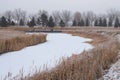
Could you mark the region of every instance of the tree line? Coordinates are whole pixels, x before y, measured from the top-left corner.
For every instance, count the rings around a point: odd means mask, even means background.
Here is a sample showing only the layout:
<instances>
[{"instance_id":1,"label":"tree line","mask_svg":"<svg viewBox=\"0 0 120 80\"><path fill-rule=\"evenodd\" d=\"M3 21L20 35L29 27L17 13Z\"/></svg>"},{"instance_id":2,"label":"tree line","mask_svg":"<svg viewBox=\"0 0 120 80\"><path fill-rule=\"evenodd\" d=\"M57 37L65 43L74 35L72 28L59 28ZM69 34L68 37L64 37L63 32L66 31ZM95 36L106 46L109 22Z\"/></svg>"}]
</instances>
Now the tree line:
<instances>
[{"instance_id":1,"label":"tree line","mask_svg":"<svg viewBox=\"0 0 120 80\"><path fill-rule=\"evenodd\" d=\"M71 11L66 10L60 11L62 12L58 11L53 11L50 15L47 11L43 10L38 11L38 13L30 15L27 15L27 12L23 10L19 9L15 9L14 11L7 11L3 13L0 17L0 25L1 27L18 26L24 26L28 25L29 27L40 26L47 27L62 26L60 27L69 26L94 26L111 27L120 27L120 11L113 9L109 10L106 14L95 14L94 12L90 11L81 13L79 12L72 13Z\"/></svg>"}]
</instances>

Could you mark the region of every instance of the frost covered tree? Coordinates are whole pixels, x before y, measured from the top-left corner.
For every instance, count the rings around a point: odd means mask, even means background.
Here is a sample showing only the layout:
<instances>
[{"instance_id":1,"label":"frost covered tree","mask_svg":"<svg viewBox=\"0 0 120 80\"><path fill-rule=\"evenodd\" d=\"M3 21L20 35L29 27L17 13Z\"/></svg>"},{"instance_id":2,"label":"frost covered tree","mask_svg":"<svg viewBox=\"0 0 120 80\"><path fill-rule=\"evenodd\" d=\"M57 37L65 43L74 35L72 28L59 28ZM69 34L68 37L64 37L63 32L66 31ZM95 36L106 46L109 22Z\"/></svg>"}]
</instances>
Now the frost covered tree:
<instances>
[{"instance_id":1,"label":"frost covered tree","mask_svg":"<svg viewBox=\"0 0 120 80\"><path fill-rule=\"evenodd\" d=\"M26 18L26 11L19 9L15 9L13 13L14 15L14 17L13 17L15 21L16 21L19 26L20 22L21 18L24 22L25 24Z\"/></svg>"},{"instance_id":2,"label":"frost covered tree","mask_svg":"<svg viewBox=\"0 0 120 80\"><path fill-rule=\"evenodd\" d=\"M61 17L65 24L65 26L69 26L69 24L68 24L71 19L71 12L67 10L65 10L61 13Z\"/></svg>"},{"instance_id":3,"label":"frost covered tree","mask_svg":"<svg viewBox=\"0 0 120 80\"><path fill-rule=\"evenodd\" d=\"M89 26L93 26L93 22L94 22L96 17L95 13L91 12L93 11L88 11L86 14L87 20L88 18Z\"/></svg>"},{"instance_id":4,"label":"frost covered tree","mask_svg":"<svg viewBox=\"0 0 120 80\"><path fill-rule=\"evenodd\" d=\"M109 26L115 26L115 21L117 17L120 17L120 11L119 11L115 9L110 9L109 11L108 9L107 15L109 19Z\"/></svg>"},{"instance_id":5,"label":"frost covered tree","mask_svg":"<svg viewBox=\"0 0 120 80\"><path fill-rule=\"evenodd\" d=\"M13 12L11 11L6 11L4 14L5 18L6 17L8 24L9 27L12 23L13 16Z\"/></svg>"},{"instance_id":6,"label":"frost covered tree","mask_svg":"<svg viewBox=\"0 0 120 80\"><path fill-rule=\"evenodd\" d=\"M55 26L58 26L61 19L61 15L59 11L53 11L52 15L54 20Z\"/></svg>"},{"instance_id":7,"label":"frost covered tree","mask_svg":"<svg viewBox=\"0 0 120 80\"><path fill-rule=\"evenodd\" d=\"M79 21L80 23L81 17L81 13L79 12L75 12L73 17L74 17L75 22L76 20L76 26L78 26Z\"/></svg>"}]
</instances>

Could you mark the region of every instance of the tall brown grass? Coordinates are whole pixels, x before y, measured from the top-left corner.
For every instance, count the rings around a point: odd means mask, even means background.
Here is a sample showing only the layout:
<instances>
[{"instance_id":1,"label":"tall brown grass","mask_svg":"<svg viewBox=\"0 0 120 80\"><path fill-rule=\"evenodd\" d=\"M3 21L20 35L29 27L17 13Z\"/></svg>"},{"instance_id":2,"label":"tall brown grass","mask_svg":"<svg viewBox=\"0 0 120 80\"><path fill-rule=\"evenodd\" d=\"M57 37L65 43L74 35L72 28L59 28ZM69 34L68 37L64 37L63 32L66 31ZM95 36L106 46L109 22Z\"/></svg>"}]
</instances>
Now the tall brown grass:
<instances>
[{"instance_id":1,"label":"tall brown grass","mask_svg":"<svg viewBox=\"0 0 120 80\"><path fill-rule=\"evenodd\" d=\"M119 43L114 37L109 37L109 39L104 37L101 38L101 40L103 40L102 38L106 39L105 40L98 43L100 44L94 45L97 46L93 49L88 51L84 51L84 52L78 55L75 55L75 54L70 57L66 58L65 58L59 63L58 64L56 67L50 70L47 70L47 69L44 71L35 73L33 76L30 76L23 79L26 80L96 80L101 77L103 76L103 70L107 69L108 67L109 69L110 64L114 62L120 48ZM98 36L97 34L96 36ZM95 35L94 36L95 38Z\"/></svg>"},{"instance_id":2,"label":"tall brown grass","mask_svg":"<svg viewBox=\"0 0 120 80\"><path fill-rule=\"evenodd\" d=\"M65 33L72 34L74 36L78 36L86 38L89 38L94 39L90 42L87 42L93 45L97 45L98 44L109 40L109 35L103 35L100 33L99 33L92 31L62 31Z\"/></svg>"},{"instance_id":3,"label":"tall brown grass","mask_svg":"<svg viewBox=\"0 0 120 80\"><path fill-rule=\"evenodd\" d=\"M0 54L7 52L20 50L21 49L25 47L34 45L45 42L46 40L46 36L48 35L45 34L33 35L21 34L20 36L20 33L18 37L18 35L13 37L10 37L12 34L8 34L9 36L9 39L8 37L6 38L7 37L3 38L1 36L0 41ZM3 33L2 35L4 35ZM13 33L14 35L14 32Z\"/></svg>"},{"instance_id":4,"label":"tall brown grass","mask_svg":"<svg viewBox=\"0 0 120 80\"><path fill-rule=\"evenodd\" d=\"M88 27L82 26L84 27L75 26L77 27L55 27L53 28L55 32L55 30L69 31L67 30L72 31L89 31L102 32L120 32L120 28L108 27L94 27L90 26ZM12 30L25 31L30 31L43 30L51 30L51 28L47 27L35 26L34 28L30 28L27 26L20 26L22 27L18 26L13 26L15 27L12 26L10 27L0 27L0 29L5 29Z\"/></svg>"}]
</instances>

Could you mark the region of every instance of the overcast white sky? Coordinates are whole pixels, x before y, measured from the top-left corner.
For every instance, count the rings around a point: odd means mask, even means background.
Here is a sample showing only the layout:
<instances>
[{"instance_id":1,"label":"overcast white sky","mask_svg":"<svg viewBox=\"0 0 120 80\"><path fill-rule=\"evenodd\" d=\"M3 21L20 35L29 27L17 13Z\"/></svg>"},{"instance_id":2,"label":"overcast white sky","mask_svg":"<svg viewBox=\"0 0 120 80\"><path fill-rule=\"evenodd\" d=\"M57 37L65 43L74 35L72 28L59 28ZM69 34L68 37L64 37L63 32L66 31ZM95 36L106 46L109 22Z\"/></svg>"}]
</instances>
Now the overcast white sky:
<instances>
[{"instance_id":1,"label":"overcast white sky","mask_svg":"<svg viewBox=\"0 0 120 80\"><path fill-rule=\"evenodd\" d=\"M27 11L29 13L35 13L39 10L41 9L42 10L46 10L52 12L50 11L59 10L70 10L74 12L77 11L83 12L84 11L94 11L96 13L104 13L108 10L112 8L113 9L115 9L120 10L120 0L0 0L0 13L5 11L8 10L13 10L19 8L20 8Z\"/></svg>"}]
</instances>

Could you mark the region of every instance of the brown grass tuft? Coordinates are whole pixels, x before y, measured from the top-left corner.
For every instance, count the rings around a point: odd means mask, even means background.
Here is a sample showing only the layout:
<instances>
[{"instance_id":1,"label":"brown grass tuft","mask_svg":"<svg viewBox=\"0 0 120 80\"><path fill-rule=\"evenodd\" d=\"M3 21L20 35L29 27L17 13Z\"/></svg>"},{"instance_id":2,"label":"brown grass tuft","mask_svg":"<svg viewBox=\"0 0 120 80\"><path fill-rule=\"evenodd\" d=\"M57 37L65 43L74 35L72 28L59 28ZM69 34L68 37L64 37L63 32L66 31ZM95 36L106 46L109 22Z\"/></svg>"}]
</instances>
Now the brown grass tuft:
<instances>
[{"instance_id":1,"label":"brown grass tuft","mask_svg":"<svg viewBox=\"0 0 120 80\"><path fill-rule=\"evenodd\" d=\"M25 47L34 45L45 42L46 40L46 34L33 35L29 35L24 33L20 33L19 31L15 32L17 31L2 31L4 30L0 31L0 35L1 33L0 38L0 54L7 52L20 50L21 49Z\"/></svg>"},{"instance_id":2,"label":"brown grass tuft","mask_svg":"<svg viewBox=\"0 0 120 80\"><path fill-rule=\"evenodd\" d=\"M90 42L87 42L93 45L97 45L98 44L106 41L110 39L109 38L107 35L102 35L98 33L91 31L63 31L66 33L71 34L75 36L77 35L78 36L86 38L89 38L94 39Z\"/></svg>"}]
</instances>

